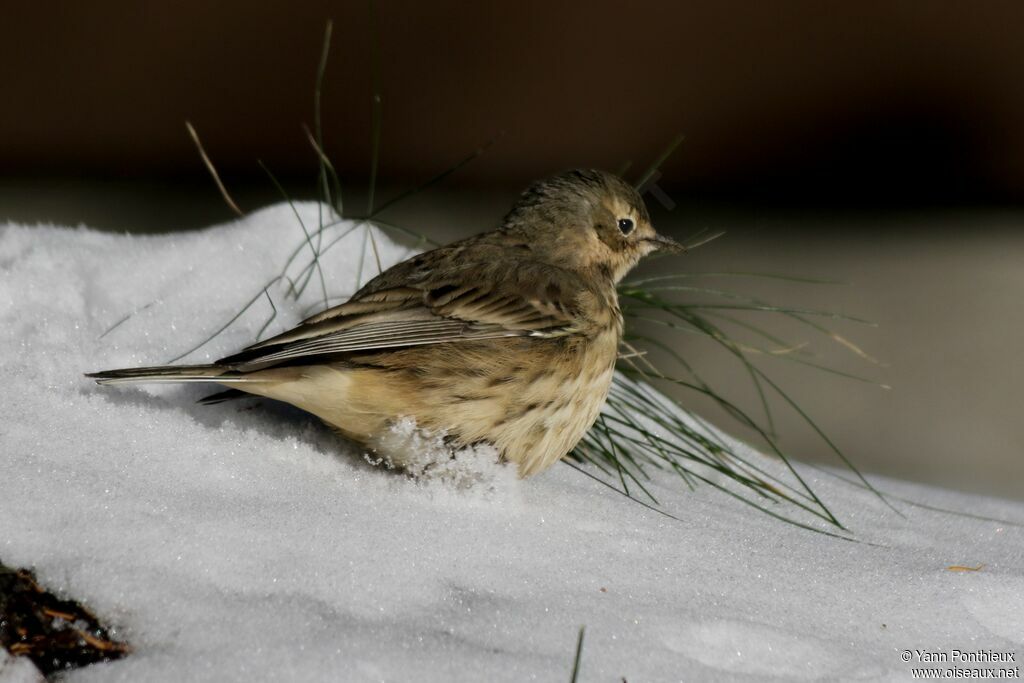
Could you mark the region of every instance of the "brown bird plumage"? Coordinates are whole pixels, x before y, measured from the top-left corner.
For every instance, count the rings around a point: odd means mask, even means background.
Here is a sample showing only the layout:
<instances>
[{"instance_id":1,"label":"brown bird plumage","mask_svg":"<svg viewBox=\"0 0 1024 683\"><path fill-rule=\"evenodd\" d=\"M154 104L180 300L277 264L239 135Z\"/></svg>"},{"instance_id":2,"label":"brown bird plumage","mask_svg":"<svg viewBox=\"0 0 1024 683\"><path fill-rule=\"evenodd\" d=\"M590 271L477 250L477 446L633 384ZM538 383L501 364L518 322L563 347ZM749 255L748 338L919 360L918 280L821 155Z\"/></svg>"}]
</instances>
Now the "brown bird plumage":
<instances>
[{"instance_id":1,"label":"brown bird plumage","mask_svg":"<svg viewBox=\"0 0 1024 683\"><path fill-rule=\"evenodd\" d=\"M421 429L446 432L457 445L489 442L526 477L542 471L568 453L594 422L608 394L623 328L615 285L644 255L661 248L680 250L680 245L655 233L642 200L633 188L617 177L600 171L575 170L538 182L525 191L499 228L408 259L373 279L343 304L313 316L291 330L210 365L113 370L89 374L101 384L154 381L220 383L245 392L288 402L317 416L347 437L376 449L383 447L380 439L398 418L413 417ZM399 467L402 454L386 453Z\"/></svg>"}]
</instances>

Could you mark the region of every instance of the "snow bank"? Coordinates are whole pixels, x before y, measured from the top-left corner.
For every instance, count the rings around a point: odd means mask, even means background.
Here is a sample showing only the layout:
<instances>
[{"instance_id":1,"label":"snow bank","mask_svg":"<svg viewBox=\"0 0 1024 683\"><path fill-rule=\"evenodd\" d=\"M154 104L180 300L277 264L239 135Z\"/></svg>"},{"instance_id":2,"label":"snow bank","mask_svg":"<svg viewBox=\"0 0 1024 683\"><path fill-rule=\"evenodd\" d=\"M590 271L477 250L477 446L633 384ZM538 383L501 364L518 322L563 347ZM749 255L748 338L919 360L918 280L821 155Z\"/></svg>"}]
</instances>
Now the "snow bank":
<instances>
[{"instance_id":1,"label":"snow bank","mask_svg":"<svg viewBox=\"0 0 1024 683\"><path fill-rule=\"evenodd\" d=\"M323 296L316 271L298 303L284 296L287 278L260 293L305 238L290 207L277 205L229 225L189 234L137 238L46 226L0 228L0 364L5 382L0 402L0 561L37 570L39 580L84 602L136 648L125 660L76 670L73 681L289 680L568 681L579 627L587 626L580 681L820 679L908 680L921 652L988 650L1021 654L1024 634L1024 534L1019 526L901 506L902 518L863 492L813 469L803 474L862 542L840 541L786 525L706 487L689 493L669 474L654 480L652 490L681 521L657 515L564 466L522 483L494 464L461 464L449 475L418 482L365 462L359 450L339 442L314 420L280 405L248 401L201 407L193 402L205 392L197 387L99 388L80 376L83 371L167 361L196 345L257 295L250 312L185 360L202 363L249 343L277 307L265 335L296 321ZM361 261L365 279L376 272L374 252L361 227L324 255L324 287L330 295L351 293ZM879 486L923 502L996 518L1024 521L1024 505L883 480ZM378 233L375 240L385 266L408 251ZM319 225L317 204L295 206L311 233ZM21 680L24 670L0 659L0 680ZM301 286L306 250L287 272ZM352 226L332 227L322 245ZM978 567L980 571L949 571L948 566Z\"/></svg>"}]
</instances>

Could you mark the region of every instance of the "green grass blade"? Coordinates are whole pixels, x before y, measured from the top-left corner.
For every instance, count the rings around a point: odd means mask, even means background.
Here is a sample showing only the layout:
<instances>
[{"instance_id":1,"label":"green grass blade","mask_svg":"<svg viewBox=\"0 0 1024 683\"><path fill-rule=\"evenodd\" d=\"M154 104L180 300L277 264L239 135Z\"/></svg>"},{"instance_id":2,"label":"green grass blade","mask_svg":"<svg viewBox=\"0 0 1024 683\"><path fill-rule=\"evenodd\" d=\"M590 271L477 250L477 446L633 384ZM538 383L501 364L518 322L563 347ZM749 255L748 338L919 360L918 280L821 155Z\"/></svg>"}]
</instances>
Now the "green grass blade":
<instances>
[{"instance_id":1,"label":"green grass blade","mask_svg":"<svg viewBox=\"0 0 1024 683\"><path fill-rule=\"evenodd\" d=\"M575 655L574 659L574 663L570 680L570 683L577 683L581 662L582 652L584 640L585 626L581 626L579 632Z\"/></svg>"}]
</instances>

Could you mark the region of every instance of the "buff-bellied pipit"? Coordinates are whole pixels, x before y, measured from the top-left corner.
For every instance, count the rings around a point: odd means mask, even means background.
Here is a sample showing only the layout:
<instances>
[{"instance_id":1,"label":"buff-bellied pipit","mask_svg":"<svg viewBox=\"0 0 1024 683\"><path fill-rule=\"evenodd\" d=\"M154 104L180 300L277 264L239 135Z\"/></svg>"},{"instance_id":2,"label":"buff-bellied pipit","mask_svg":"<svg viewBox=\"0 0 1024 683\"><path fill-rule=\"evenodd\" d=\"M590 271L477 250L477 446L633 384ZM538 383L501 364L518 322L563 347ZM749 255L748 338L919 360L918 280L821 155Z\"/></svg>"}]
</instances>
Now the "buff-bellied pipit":
<instances>
[{"instance_id":1,"label":"buff-bellied pipit","mask_svg":"<svg viewBox=\"0 0 1024 683\"><path fill-rule=\"evenodd\" d=\"M576 169L536 183L524 192L499 228L416 256L385 270L344 303L312 317L291 330L209 365L173 366L112 370L89 374L101 384L132 382L213 382L248 393L288 402L317 416L347 437L375 449L386 430L400 418L412 417L421 429L445 433L458 445L489 442L526 477L542 471L569 453L596 419L609 391L623 328L615 284L645 255L658 249L680 250L679 244L654 232L641 197L630 185L609 173Z\"/></svg>"}]
</instances>

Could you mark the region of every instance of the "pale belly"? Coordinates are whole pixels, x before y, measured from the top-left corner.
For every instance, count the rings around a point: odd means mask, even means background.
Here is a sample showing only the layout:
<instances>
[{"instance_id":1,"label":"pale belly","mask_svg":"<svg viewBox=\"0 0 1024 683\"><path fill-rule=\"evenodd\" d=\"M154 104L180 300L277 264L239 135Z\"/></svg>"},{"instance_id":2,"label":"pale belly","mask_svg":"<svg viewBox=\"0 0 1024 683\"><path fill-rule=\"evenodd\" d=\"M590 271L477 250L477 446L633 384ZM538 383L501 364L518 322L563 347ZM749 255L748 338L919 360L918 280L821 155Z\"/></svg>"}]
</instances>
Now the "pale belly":
<instances>
[{"instance_id":1,"label":"pale belly","mask_svg":"<svg viewBox=\"0 0 1024 683\"><path fill-rule=\"evenodd\" d=\"M514 418L497 430L494 439L506 458L518 464L520 476L528 476L545 470L570 452L596 420L605 402L611 383L615 358L610 362L577 375L542 381L539 386L527 388L549 397L546 403L541 403L532 410Z\"/></svg>"},{"instance_id":2,"label":"pale belly","mask_svg":"<svg viewBox=\"0 0 1024 683\"><path fill-rule=\"evenodd\" d=\"M381 433L400 418L412 417L423 430L447 433L457 446L485 442L494 445L506 460L516 463L522 477L542 472L572 450L598 417L610 388L618 347L618 330L611 328L588 341L520 339L444 348L444 344L412 351L400 361L403 368L339 370L346 383L343 400L313 411L348 436L373 446ZM401 465L399 453L387 455Z\"/></svg>"},{"instance_id":3,"label":"pale belly","mask_svg":"<svg viewBox=\"0 0 1024 683\"><path fill-rule=\"evenodd\" d=\"M375 448L383 434L399 419L412 417L423 430L446 433L458 446L484 442L494 445L506 460L516 463L522 477L543 471L571 451L598 417L611 385L619 341L618 328L610 327L591 339L514 339L472 344L439 345L362 359L364 366L289 368L282 381L264 394L290 402L318 416L350 438ZM402 453L386 454L397 466L402 466Z\"/></svg>"}]
</instances>

